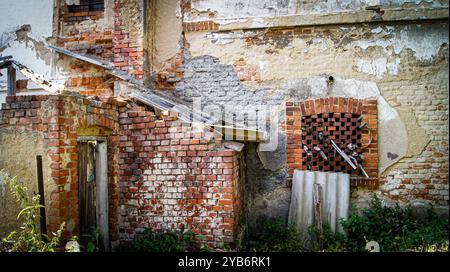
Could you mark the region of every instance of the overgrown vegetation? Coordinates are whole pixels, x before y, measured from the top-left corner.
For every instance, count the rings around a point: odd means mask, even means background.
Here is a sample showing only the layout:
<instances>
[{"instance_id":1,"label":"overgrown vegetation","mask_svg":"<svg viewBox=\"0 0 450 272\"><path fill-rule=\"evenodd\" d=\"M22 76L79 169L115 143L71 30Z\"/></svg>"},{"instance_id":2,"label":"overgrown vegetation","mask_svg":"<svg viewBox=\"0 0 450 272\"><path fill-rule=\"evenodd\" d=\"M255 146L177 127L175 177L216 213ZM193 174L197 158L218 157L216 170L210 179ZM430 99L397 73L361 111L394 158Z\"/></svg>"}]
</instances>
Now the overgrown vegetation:
<instances>
[{"instance_id":1,"label":"overgrown vegetation","mask_svg":"<svg viewBox=\"0 0 450 272\"><path fill-rule=\"evenodd\" d=\"M36 195L29 199L27 188L18 183L16 179L11 177L3 171L0 171L0 175L3 179L6 185L20 205L21 210L16 219L21 221L21 225L19 229L12 232L0 241L0 252L54 252L60 245L60 238L65 225L63 223L57 232L52 234L52 239L39 233L36 224L39 217L39 210L43 206L39 205L39 195Z\"/></svg>"},{"instance_id":2,"label":"overgrown vegetation","mask_svg":"<svg viewBox=\"0 0 450 272\"><path fill-rule=\"evenodd\" d=\"M283 220L275 219L264 219L261 225L263 227L257 232L248 232L241 244L241 248L237 249L240 251L251 252L298 252L307 250L307 243L299 231L292 225L287 226Z\"/></svg>"},{"instance_id":3,"label":"overgrown vegetation","mask_svg":"<svg viewBox=\"0 0 450 272\"><path fill-rule=\"evenodd\" d=\"M429 207L426 216L418 218L414 216L410 206L402 207L398 205L391 207L383 205L380 200L375 196L372 201L370 208L362 210L360 214L354 213L345 221L341 222L347 233L347 237L329 237L327 241L330 246L351 251L360 251L364 250L367 241L375 241L379 243L381 251L411 251L433 247L437 249L445 249L445 245L449 239L449 230L448 219L438 216L434 211L433 207Z\"/></svg>"},{"instance_id":4,"label":"overgrown vegetation","mask_svg":"<svg viewBox=\"0 0 450 272\"><path fill-rule=\"evenodd\" d=\"M79 239L82 240L80 247L81 251L91 253L100 251L100 245L99 247L100 239L100 230L97 228L93 228L91 232L91 234L82 235ZM78 237L74 237L77 239L78 240Z\"/></svg>"},{"instance_id":5,"label":"overgrown vegetation","mask_svg":"<svg viewBox=\"0 0 450 272\"><path fill-rule=\"evenodd\" d=\"M199 237L190 231L163 232L165 233L152 231L151 229L145 229L143 235L136 238L127 245L122 245L116 249L117 251L128 252L188 252L207 251L210 249L201 241L201 237Z\"/></svg>"},{"instance_id":6,"label":"overgrown vegetation","mask_svg":"<svg viewBox=\"0 0 450 272\"><path fill-rule=\"evenodd\" d=\"M449 231L448 218L439 217L434 211L433 207L429 208L426 215L418 218L414 216L411 207L386 206L375 196L372 201L370 207L359 212L352 212L348 220L342 220L341 223L347 235L334 234L327 225L323 226L322 238L319 243L314 237L319 237L316 227L311 227L309 233L305 234L300 233L294 225L286 225L284 221L266 219L259 232L248 232L237 250L255 252L290 252L313 251L365 251L365 247L368 241L376 241L380 246L380 251L411 251L428 252L443 251L448 252L449 242ZM0 175L15 198L22 208L17 217L21 224L20 228L0 240L0 252L53 252L60 247L60 238L64 227L63 223L57 232L52 234L52 239L39 233L36 224L39 217L39 195L29 198L27 188L0 170ZM205 243L201 236L196 235L190 231L167 232L161 233L146 229L142 235L136 238L128 244L120 246L116 251L129 252L184 252L207 251L211 250ZM84 251L91 252L98 251L99 234L97 229L90 238Z\"/></svg>"},{"instance_id":7,"label":"overgrown vegetation","mask_svg":"<svg viewBox=\"0 0 450 272\"><path fill-rule=\"evenodd\" d=\"M291 225L286 226L284 222L276 220L266 220L260 232L248 234L242 243L241 251L287 251L291 252L302 251L348 251L357 252L364 251L368 241L376 241L380 246L380 250L385 252L400 251L448 251L449 237L448 219L439 217L431 206L426 216L418 218L413 215L411 207L402 207L398 206L390 207L383 205L378 198L374 196L370 208L364 209L359 213L353 212L348 219L341 222L347 235L334 234L327 225L323 226L323 238L320 244L316 239L308 239L304 237L319 237L316 227L311 227L308 235L302 235Z\"/></svg>"}]
</instances>

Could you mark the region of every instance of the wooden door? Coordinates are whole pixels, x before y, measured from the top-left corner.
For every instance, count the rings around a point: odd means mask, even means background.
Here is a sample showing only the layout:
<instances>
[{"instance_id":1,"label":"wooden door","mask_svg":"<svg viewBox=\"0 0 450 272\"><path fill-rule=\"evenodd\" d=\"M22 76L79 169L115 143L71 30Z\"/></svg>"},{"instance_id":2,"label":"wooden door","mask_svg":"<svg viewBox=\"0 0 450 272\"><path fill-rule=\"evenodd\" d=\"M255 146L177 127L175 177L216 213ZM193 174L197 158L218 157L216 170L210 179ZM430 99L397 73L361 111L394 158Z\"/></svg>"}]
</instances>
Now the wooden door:
<instances>
[{"instance_id":1,"label":"wooden door","mask_svg":"<svg viewBox=\"0 0 450 272\"><path fill-rule=\"evenodd\" d=\"M80 241L85 247L90 240L90 236L93 235L97 228L96 201L96 177L95 146L95 142L79 142L78 147L78 155L79 163L78 162L79 189L80 234Z\"/></svg>"},{"instance_id":2,"label":"wooden door","mask_svg":"<svg viewBox=\"0 0 450 272\"><path fill-rule=\"evenodd\" d=\"M100 139L92 137L83 137L79 139L78 150L79 198L80 230L80 241L82 245L86 246L89 241L97 242L98 249L101 251L110 251L109 232L109 216L108 183L107 150L106 139Z\"/></svg>"}]
</instances>

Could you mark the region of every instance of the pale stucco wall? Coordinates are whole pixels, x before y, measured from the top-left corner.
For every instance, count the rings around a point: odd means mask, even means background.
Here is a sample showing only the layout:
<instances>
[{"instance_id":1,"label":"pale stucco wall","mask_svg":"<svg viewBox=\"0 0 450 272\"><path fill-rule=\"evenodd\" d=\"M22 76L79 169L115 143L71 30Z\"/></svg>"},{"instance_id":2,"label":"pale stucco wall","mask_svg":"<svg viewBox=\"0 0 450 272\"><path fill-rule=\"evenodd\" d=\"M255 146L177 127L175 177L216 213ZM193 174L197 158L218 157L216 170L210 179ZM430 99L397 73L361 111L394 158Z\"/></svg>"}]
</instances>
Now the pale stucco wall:
<instances>
[{"instance_id":1,"label":"pale stucco wall","mask_svg":"<svg viewBox=\"0 0 450 272\"><path fill-rule=\"evenodd\" d=\"M218 31L194 31L185 33L186 42L189 46L187 55L185 79L177 88L177 94L187 99L202 96L205 103L231 104L236 107L257 103L280 105L279 112L283 110L283 101L290 98L301 99L334 95L363 98L374 97L378 99L379 119L379 143L380 177L384 183L376 191L354 190L352 203L361 206L366 205L373 193L379 194L387 203L422 205L430 202L448 211L448 86L448 12L448 1L343 1L336 5L334 1L322 1L322 5L315 5L313 1L280 1L253 1L233 0L225 1L193 0L190 11L184 11L184 22L212 21L218 24ZM284 143L280 141L281 147L266 158L277 161L279 169L274 171L266 169L265 161L259 163L257 154L250 149L249 158L254 157L254 163L249 163L249 210L253 218L255 214L275 216L285 214L289 201L289 190L284 182L286 175L282 152ZM335 82L330 86L327 81L328 76L334 76ZM381 11L367 10L368 6L381 8ZM418 17L432 19L426 22L417 21ZM277 26L273 30L264 26ZM271 169L278 168L271 162Z\"/></svg>"},{"instance_id":2,"label":"pale stucco wall","mask_svg":"<svg viewBox=\"0 0 450 272\"><path fill-rule=\"evenodd\" d=\"M37 180L36 156L39 155L43 156L44 189L46 206L49 206L51 199L50 192L56 191L56 187L51 180L50 175L50 163L46 155L46 149L43 136L37 133L29 133L12 130L14 129L4 128L0 130L0 168L12 177L16 177L17 181L26 186L28 190L30 198L34 195L38 193ZM15 199L11 194L11 192L3 182L0 186L0 237L4 237L8 233L18 226L17 215L20 210L19 206Z\"/></svg>"}]
</instances>

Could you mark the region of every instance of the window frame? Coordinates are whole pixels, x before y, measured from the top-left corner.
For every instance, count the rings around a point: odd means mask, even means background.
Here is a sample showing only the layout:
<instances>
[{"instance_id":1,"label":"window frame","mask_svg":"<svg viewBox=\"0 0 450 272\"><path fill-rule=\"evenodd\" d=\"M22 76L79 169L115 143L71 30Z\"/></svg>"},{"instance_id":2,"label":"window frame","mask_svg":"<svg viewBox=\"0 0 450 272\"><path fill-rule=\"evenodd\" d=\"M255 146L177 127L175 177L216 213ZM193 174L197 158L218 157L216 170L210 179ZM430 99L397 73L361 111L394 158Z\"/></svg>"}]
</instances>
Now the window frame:
<instances>
[{"instance_id":1,"label":"window frame","mask_svg":"<svg viewBox=\"0 0 450 272\"><path fill-rule=\"evenodd\" d=\"M80 0L80 4L78 5L68 5L68 11L69 13L86 12L103 12L105 9L105 1L103 0Z\"/></svg>"}]
</instances>

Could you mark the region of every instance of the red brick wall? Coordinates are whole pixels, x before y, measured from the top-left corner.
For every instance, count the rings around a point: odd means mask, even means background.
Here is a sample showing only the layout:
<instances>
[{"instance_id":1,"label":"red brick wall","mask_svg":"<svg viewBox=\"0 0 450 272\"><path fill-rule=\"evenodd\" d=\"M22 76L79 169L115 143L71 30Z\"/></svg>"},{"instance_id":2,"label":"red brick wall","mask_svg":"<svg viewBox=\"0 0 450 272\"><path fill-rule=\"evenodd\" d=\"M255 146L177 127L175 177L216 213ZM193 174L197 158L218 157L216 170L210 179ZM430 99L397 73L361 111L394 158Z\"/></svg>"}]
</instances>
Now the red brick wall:
<instances>
[{"instance_id":1,"label":"red brick wall","mask_svg":"<svg viewBox=\"0 0 450 272\"><path fill-rule=\"evenodd\" d=\"M306 116L324 113L353 113L362 115L362 122L367 124L366 128L370 129L372 136L369 135L369 129L363 129L361 142L363 146L368 146L362 151L363 158L363 166L369 177L357 176L351 176L351 186L378 187L378 133L377 100L362 100L350 98L336 97L333 98L325 98L311 99L299 102L286 102L286 122L285 127L287 135L287 161L288 169L291 179L295 169L303 169L302 153L303 151L301 136L302 136L301 117ZM370 136L372 139L369 145Z\"/></svg>"},{"instance_id":2,"label":"red brick wall","mask_svg":"<svg viewBox=\"0 0 450 272\"><path fill-rule=\"evenodd\" d=\"M71 232L66 231L63 236L68 237L77 233L79 220L78 205L77 140L79 128L86 128L94 126L101 127L110 132L108 139L109 179L111 240L117 239L117 212L118 198L117 175L117 156L116 147L118 140L117 132L118 128L118 108L120 103L113 100L89 100L81 97L65 96L51 96L39 95L37 96L27 96L7 97L0 111L0 128L8 127L20 131L38 132L44 137L47 147L47 154L43 154L51 160L51 180L46 182L53 182L58 190L44 193L52 200L47 204L46 211L49 219L47 222L49 231L54 231L58 229L61 222L71 220L75 223L75 229Z\"/></svg>"},{"instance_id":3,"label":"red brick wall","mask_svg":"<svg viewBox=\"0 0 450 272\"><path fill-rule=\"evenodd\" d=\"M115 0L114 9L115 18L114 21L114 37L113 41L114 47L114 63L115 67L123 71L125 71L136 79L140 80L144 80L144 52L142 42L143 44L143 33L131 33L126 20L136 20L136 18L128 18L129 14L125 12L127 1L121 0ZM143 22L139 22L141 30L143 27Z\"/></svg>"},{"instance_id":4,"label":"red brick wall","mask_svg":"<svg viewBox=\"0 0 450 272\"><path fill-rule=\"evenodd\" d=\"M166 62L165 66L158 74L155 83L155 87L160 90L175 90L177 82L181 81L184 75L184 72L182 66L184 62L184 52L180 52Z\"/></svg>"},{"instance_id":5,"label":"red brick wall","mask_svg":"<svg viewBox=\"0 0 450 272\"><path fill-rule=\"evenodd\" d=\"M188 126L175 126L176 115L165 116L163 120L158 120L154 113L139 107L132 107L112 99L87 99L82 97L58 95L60 96L26 96L8 97L0 112L0 128L8 127L42 134L47 146L47 155L51 163L51 182L57 185L57 190L45 193L52 201L47 203L48 227L50 231L55 231L61 222L71 220L76 226L72 232L65 231L64 236L77 235L79 222L78 199L78 162L77 139L82 129L97 127L103 130L108 140L108 158L110 229L111 241L125 240L133 237L145 228L150 228L161 231L170 230L190 229L195 233L203 235L210 246L216 247L233 241L239 231L238 224L243 208L243 177L242 154L224 148L220 140L214 141L211 133L195 132Z\"/></svg>"},{"instance_id":6,"label":"red brick wall","mask_svg":"<svg viewBox=\"0 0 450 272\"><path fill-rule=\"evenodd\" d=\"M76 53L93 56L110 61L113 61L113 25L105 26L104 19L104 11L88 12L69 12L62 8L60 13L61 35L58 41L58 45Z\"/></svg>"},{"instance_id":7,"label":"red brick wall","mask_svg":"<svg viewBox=\"0 0 450 272\"><path fill-rule=\"evenodd\" d=\"M68 80L67 87L72 91L76 91L83 95L90 96L109 97L113 96L113 83L106 83L111 77L102 71L99 75L84 74L81 76L73 76ZM84 66L93 66L88 64L84 64Z\"/></svg>"},{"instance_id":8,"label":"red brick wall","mask_svg":"<svg viewBox=\"0 0 450 272\"><path fill-rule=\"evenodd\" d=\"M114 32L114 27L112 23L112 18L109 26L108 21L105 17L105 11L85 12L69 12L66 5L60 6L60 34L57 41L57 46L64 48L75 53L92 57L110 62L114 60L113 44ZM103 69L70 57L64 57L71 61L67 67L71 75L66 85L71 91L75 91L84 95L105 97L112 96L113 92L113 84L107 81L110 77ZM107 9L112 7L105 6Z\"/></svg>"},{"instance_id":9,"label":"red brick wall","mask_svg":"<svg viewBox=\"0 0 450 272\"><path fill-rule=\"evenodd\" d=\"M144 24L137 19L134 13L128 10L131 4L129 1L119 0L114 0L114 6L109 5L110 2L105 2L105 11L85 12L68 12L67 6L62 5L60 9L60 33L57 41L57 45L75 53L101 59L107 62L111 62L116 68L125 72L129 75L138 80L144 80L144 71L143 28ZM62 57L67 58L71 61L67 67L71 75L66 84L69 90L78 92L84 95L95 96L108 97L113 95L113 83L108 79L112 78L101 68L96 67L90 64L68 57ZM106 18L107 14L106 10L113 10L114 18Z\"/></svg>"},{"instance_id":10,"label":"red brick wall","mask_svg":"<svg viewBox=\"0 0 450 272\"><path fill-rule=\"evenodd\" d=\"M204 21L187 23L183 23L183 30L184 32L201 31L211 31L218 30L219 28L219 24L215 23L215 22L211 20L209 21Z\"/></svg>"},{"instance_id":11,"label":"red brick wall","mask_svg":"<svg viewBox=\"0 0 450 272\"><path fill-rule=\"evenodd\" d=\"M120 120L121 125L120 148L120 170L121 178L120 183L122 215L120 230L121 239L129 239L133 237L145 228L151 228L158 231L190 229L195 233L203 235L210 246L216 247L226 243L233 242L236 234L241 205L240 198L241 193L240 188L238 152L227 150L212 142L208 133L198 132L193 132L190 127L174 125L173 118L169 116L157 121L154 114L139 108L121 109Z\"/></svg>"}]
</instances>

